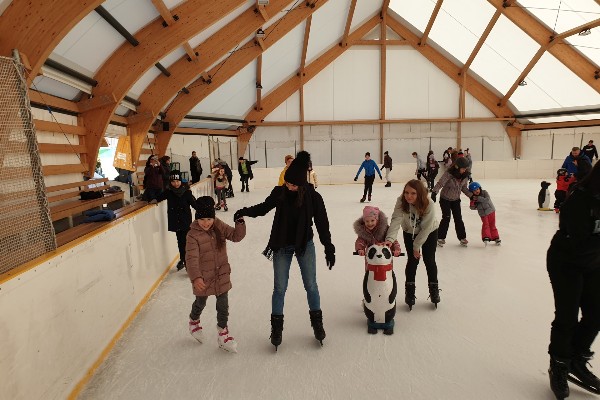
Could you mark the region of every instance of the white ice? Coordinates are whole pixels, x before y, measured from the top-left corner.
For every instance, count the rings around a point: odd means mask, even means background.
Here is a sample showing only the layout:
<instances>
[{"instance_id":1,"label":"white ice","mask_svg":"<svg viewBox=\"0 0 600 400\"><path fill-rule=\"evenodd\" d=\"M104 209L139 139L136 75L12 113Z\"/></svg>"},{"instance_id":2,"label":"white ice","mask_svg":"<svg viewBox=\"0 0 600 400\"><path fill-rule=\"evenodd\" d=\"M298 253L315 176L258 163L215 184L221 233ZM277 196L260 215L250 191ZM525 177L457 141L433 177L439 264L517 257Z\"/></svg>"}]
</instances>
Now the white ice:
<instances>
[{"instance_id":1,"label":"white ice","mask_svg":"<svg viewBox=\"0 0 600 400\"><path fill-rule=\"evenodd\" d=\"M228 245L234 287L230 292L230 332L239 343L237 355L218 349L214 297L210 298L202 317L207 342L200 344L188 334L188 317L193 297L190 283L185 272L171 271L80 395L80 399L412 399L554 399L549 387L547 346L553 311L552 293L545 265L546 251L559 219L554 212L536 211L540 180L489 180L479 182L489 192L496 207L502 246L483 246L480 235L481 222L477 212L469 210L467 201L463 196L462 209L470 243L468 248L460 247L451 222L446 246L437 250L441 303L436 311L428 300L427 281L424 265L420 265L417 274L417 302L410 313L404 302L403 282L405 258L397 259L395 265L399 286L395 335L367 335L366 319L361 308L363 259L352 255L355 238L351 223L362 214L362 185L319 186L327 207L337 259L333 270L326 269L323 249L315 234L318 262L317 274L327 337L322 348L312 335L305 294L296 261L294 260L286 299L283 343L276 353L269 340L272 282L273 276L271 264L261 253L267 242L274 212L262 218L247 218L247 237L240 243ZM270 191L264 189L236 195L229 203L230 212L217 211L219 218L231 224L234 209L261 202ZM380 207L389 217L402 187L398 183L387 189L377 181L371 204ZM571 399L590 399L595 397L571 384Z\"/></svg>"}]
</instances>

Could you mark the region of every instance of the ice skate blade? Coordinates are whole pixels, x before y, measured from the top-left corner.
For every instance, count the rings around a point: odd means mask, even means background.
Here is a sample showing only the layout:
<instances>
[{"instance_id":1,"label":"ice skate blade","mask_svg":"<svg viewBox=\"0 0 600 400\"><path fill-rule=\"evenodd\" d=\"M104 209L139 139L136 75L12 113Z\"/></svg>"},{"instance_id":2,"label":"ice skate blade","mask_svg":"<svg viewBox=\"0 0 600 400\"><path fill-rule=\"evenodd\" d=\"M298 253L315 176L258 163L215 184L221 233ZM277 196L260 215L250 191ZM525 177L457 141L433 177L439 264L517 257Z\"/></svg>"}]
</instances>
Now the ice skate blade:
<instances>
[{"instance_id":1,"label":"ice skate blade","mask_svg":"<svg viewBox=\"0 0 600 400\"><path fill-rule=\"evenodd\" d=\"M570 382L589 392L600 395L600 388L596 388L589 386L586 385L578 379L570 374L569 374L567 378L569 382Z\"/></svg>"},{"instance_id":2,"label":"ice skate blade","mask_svg":"<svg viewBox=\"0 0 600 400\"><path fill-rule=\"evenodd\" d=\"M226 352L233 353L237 353L237 346L232 348L233 347L228 347L223 345L219 345L219 348L225 351Z\"/></svg>"},{"instance_id":3,"label":"ice skate blade","mask_svg":"<svg viewBox=\"0 0 600 400\"><path fill-rule=\"evenodd\" d=\"M412 307L414 307L412 305L408 305L409 309L409 312L412 311Z\"/></svg>"}]
</instances>

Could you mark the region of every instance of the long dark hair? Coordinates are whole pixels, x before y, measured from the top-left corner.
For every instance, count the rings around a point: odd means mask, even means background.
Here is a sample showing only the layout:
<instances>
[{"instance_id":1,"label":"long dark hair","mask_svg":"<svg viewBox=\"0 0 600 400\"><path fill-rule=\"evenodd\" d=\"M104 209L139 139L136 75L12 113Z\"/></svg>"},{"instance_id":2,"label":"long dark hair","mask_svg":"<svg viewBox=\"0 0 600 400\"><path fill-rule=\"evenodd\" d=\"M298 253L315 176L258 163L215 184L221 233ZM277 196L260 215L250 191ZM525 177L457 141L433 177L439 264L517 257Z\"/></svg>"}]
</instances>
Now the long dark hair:
<instances>
[{"instance_id":1,"label":"long dark hair","mask_svg":"<svg viewBox=\"0 0 600 400\"><path fill-rule=\"evenodd\" d=\"M577 188L583 188L589 191L594 195L600 194L600 162L597 162L588 174L583 177L581 181L577 182L575 186Z\"/></svg>"}]
</instances>

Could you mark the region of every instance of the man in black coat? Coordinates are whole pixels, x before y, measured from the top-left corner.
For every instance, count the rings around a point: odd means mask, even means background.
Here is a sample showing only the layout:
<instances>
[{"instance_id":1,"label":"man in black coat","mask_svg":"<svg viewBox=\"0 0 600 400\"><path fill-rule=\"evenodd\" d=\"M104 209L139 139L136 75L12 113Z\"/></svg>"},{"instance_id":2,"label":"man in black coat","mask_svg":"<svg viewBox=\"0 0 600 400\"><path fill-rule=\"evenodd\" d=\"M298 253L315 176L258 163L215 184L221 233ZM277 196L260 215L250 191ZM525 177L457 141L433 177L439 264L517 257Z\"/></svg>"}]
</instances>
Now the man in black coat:
<instances>
[{"instance_id":1,"label":"man in black coat","mask_svg":"<svg viewBox=\"0 0 600 400\"><path fill-rule=\"evenodd\" d=\"M203 171L200 160L196 155L196 151L192 151L192 155L190 159L189 158L190 166L190 172L192 179L191 183L193 184L199 181L201 177Z\"/></svg>"},{"instance_id":2,"label":"man in black coat","mask_svg":"<svg viewBox=\"0 0 600 400\"><path fill-rule=\"evenodd\" d=\"M596 147L593 143L593 140L589 140L588 144L587 145L583 147L582 152L592 161L594 157L598 160L598 153Z\"/></svg>"},{"instance_id":3,"label":"man in black coat","mask_svg":"<svg viewBox=\"0 0 600 400\"><path fill-rule=\"evenodd\" d=\"M241 192L244 192L245 188L247 193L249 191L248 179L253 179L253 175L252 171L251 166L259 161L251 161L247 160L242 157L239 157L238 167L238 171L240 175L240 179L242 183L242 187Z\"/></svg>"}]
</instances>

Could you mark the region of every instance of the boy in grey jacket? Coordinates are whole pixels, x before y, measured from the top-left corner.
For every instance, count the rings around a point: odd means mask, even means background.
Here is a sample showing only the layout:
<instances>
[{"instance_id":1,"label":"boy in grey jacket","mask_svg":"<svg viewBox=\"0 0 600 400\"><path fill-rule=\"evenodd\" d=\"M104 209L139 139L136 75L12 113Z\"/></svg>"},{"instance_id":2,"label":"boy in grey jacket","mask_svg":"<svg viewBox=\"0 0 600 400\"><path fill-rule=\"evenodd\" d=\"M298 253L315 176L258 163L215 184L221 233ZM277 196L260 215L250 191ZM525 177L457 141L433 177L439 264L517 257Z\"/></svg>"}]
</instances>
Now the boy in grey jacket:
<instances>
[{"instance_id":1,"label":"boy in grey jacket","mask_svg":"<svg viewBox=\"0 0 600 400\"><path fill-rule=\"evenodd\" d=\"M470 205L470 209L478 211L482 221L482 240L486 246L492 239L498 245L502 244L495 223L495 208L487 191L483 190L478 182L473 182L467 187L472 194Z\"/></svg>"}]
</instances>

